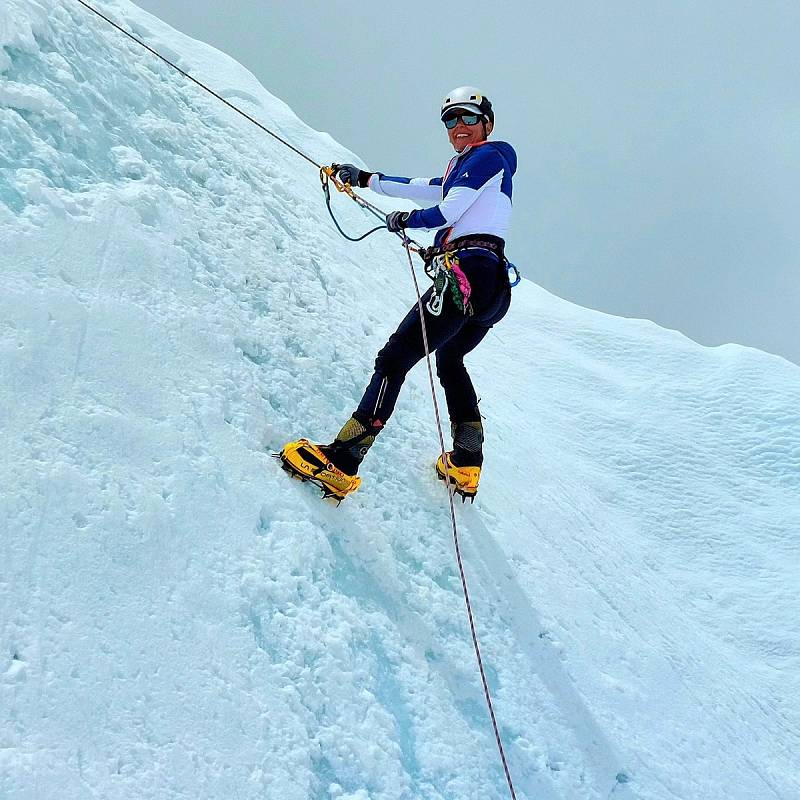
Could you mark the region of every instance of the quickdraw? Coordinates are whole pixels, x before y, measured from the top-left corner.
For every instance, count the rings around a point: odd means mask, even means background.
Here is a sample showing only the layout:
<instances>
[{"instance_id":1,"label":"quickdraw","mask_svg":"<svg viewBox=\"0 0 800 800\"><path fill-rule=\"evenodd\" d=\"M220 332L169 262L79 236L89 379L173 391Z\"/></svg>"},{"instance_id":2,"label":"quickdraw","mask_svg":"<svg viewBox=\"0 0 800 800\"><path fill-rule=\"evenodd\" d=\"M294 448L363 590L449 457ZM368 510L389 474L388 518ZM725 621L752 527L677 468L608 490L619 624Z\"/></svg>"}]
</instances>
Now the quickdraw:
<instances>
[{"instance_id":1,"label":"quickdraw","mask_svg":"<svg viewBox=\"0 0 800 800\"><path fill-rule=\"evenodd\" d=\"M456 306L463 314L472 315L472 307L470 302L471 286L468 279L461 268L457 254L450 251L446 251L425 260L425 272L433 282L433 294L425 306L433 316L440 316L448 288Z\"/></svg>"},{"instance_id":2,"label":"quickdraw","mask_svg":"<svg viewBox=\"0 0 800 800\"><path fill-rule=\"evenodd\" d=\"M385 223L370 230L358 237L352 237L345 233L335 218L331 205L330 182L340 192L347 195L363 209L379 219L385 219L386 215L383 211L357 194L349 183L343 183L335 177L340 165L334 163L329 166L319 166L319 174L327 208L332 220L340 234L349 241L357 242L378 231L387 229ZM421 253L423 249L418 243L411 239L403 232L398 232L398 236L402 239L404 245L408 244L412 252Z\"/></svg>"},{"instance_id":3,"label":"quickdraw","mask_svg":"<svg viewBox=\"0 0 800 800\"><path fill-rule=\"evenodd\" d=\"M346 194L363 208L368 208L366 202L354 192L352 187L348 184L340 182L335 176L335 169L338 165L334 165L329 166L321 166L319 174L326 205L328 211L334 224L341 235L348 240L353 242L357 242L362 240L373 233L385 229L386 225L377 226L360 236L356 237L352 237L345 233L336 219L331 206L331 202L330 183L332 182L336 189L340 192Z\"/></svg>"}]
</instances>

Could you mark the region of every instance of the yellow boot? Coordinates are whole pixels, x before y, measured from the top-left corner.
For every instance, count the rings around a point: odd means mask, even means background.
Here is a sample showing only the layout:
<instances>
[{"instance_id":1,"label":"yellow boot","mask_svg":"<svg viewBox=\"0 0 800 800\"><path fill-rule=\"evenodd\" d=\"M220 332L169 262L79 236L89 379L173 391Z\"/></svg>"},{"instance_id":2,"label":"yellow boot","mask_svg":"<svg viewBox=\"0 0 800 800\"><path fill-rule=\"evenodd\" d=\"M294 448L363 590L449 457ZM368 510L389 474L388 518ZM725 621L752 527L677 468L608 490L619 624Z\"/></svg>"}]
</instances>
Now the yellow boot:
<instances>
[{"instance_id":1,"label":"yellow boot","mask_svg":"<svg viewBox=\"0 0 800 800\"><path fill-rule=\"evenodd\" d=\"M446 455L447 468L445 470L445 462L440 454L436 464L436 470L438 478L445 481L448 474L455 492L461 496L464 503L468 497L472 503L477 492L482 467L476 466L466 466L460 467L453 464L451 460L454 451L450 451Z\"/></svg>"},{"instance_id":2,"label":"yellow boot","mask_svg":"<svg viewBox=\"0 0 800 800\"><path fill-rule=\"evenodd\" d=\"M339 501L359 488L361 480L356 474L363 459L383 426L380 420L363 418L356 413L347 421L330 445L316 445L304 439L288 443L277 456L282 462L284 470L305 481L311 481L322 488L325 497L332 497Z\"/></svg>"},{"instance_id":3,"label":"yellow boot","mask_svg":"<svg viewBox=\"0 0 800 800\"><path fill-rule=\"evenodd\" d=\"M319 445L314 444L303 438L286 444L277 457L281 460L284 470L304 481L311 481L321 488L325 497L331 497L339 501L358 489L362 480L356 475L349 475L335 466Z\"/></svg>"}]
</instances>

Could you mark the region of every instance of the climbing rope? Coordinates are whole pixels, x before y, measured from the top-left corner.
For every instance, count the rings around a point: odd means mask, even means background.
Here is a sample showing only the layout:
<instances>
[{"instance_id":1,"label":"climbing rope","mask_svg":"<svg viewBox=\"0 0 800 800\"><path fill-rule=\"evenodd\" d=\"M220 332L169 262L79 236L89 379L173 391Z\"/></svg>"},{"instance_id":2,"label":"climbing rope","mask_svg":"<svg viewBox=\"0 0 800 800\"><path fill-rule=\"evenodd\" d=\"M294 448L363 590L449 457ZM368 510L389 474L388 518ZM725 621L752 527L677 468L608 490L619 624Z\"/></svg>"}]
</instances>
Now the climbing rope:
<instances>
[{"instance_id":1,"label":"climbing rope","mask_svg":"<svg viewBox=\"0 0 800 800\"><path fill-rule=\"evenodd\" d=\"M453 534L453 540L475 655L477 660L484 694L505 776L512 799L516 800L516 795L496 717L480 650L468 588L461 554L454 500L454 487L448 470L445 469L445 480L448 492ZM403 243L406 251L417 297L417 305L421 322L423 343L440 445L441 457L446 464L446 450L438 402L436 394L421 293L414 268L409 244L407 240Z\"/></svg>"},{"instance_id":2,"label":"climbing rope","mask_svg":"<svg viewBox=\"0 0 800 800\"><path fill-rule=\"evenodd\" d=\"M378 230L385 228L385 223L357 238L346 235L334 217L331 207L329 182L333 182L338 191L346 194L359 205L384 222L386 214L364 198L355 193L351 186L338 181L333 167L320 165L302 151L214 91L83 0L76 0L80 4L181 74L186 78L258 127L318 169L328 210L339 232L350 241L359 241ZM474 650L479 669L483 690L504 772L512 800L517 800L496 717L481 654L461 553L454 501L454 488L449 473L445 469L453 533L453 539ZM430 384L442 458L446 459L446 452L440 412L436 395L430 356L430 352L421 294L411 255L411 251L420 253L423 248L403 233L397 232L406 252L416 293L426 361Z\"/></svg>"},{"instance_id":3,"label":"climbing rope","mask_svg":"<svg viewBox=\"0 0 800 800\"><path fill-rule=\"evenodd\" d=\"M210 94L229 108L243 117L318 169L321 176L325 173L327 179L331 180L339 191L347 194L363 208L381 220L384 224L355 240L344 233L334 218L336 226L340 233L351 241L359 241L370 233L385 227L386 213L376 206L354 192L350 186L337 180L331 167L322 166L312 158L231 102L184 70L153 48L102 13L84 0L77 0L82 6L102 19L118 31L155 56L196 85ZM329 211L333 217L329 202L329 192L326 191L326 201ZM413 242L415 251L421 249L417 243ZM398 238L404 239L403 235L396 231ZM323 181L323 189L327 188Z\"/></svg>"}]
</instances>

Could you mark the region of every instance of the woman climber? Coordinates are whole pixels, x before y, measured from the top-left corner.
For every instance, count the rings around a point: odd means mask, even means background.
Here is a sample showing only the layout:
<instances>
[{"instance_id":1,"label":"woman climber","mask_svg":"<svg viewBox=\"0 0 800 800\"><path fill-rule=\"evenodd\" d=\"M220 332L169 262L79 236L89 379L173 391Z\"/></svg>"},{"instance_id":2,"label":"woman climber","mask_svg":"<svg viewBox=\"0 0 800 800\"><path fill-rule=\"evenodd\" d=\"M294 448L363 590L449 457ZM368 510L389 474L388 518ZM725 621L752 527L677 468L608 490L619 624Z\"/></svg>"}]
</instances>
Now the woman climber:
<instances>
[{"instance_id":1,"label":"woman climber","mask_svg":"<svg viewBox=\"0 0 800 800\"><path fill-rule=\"evenodd\" d=\"M511 297L503 243L512 211L512 177L516 169L516 153L508 143L487 141L495 125L492 103L475 87L457 87L444 99L440 114L455 154L442 177L410 179L363 171L351 164L335 165L337 180L387 196L435 205L411 212L393 211L386 216L386 227L394 233L409 229L437 229L433 247L426 250L425 261L434 269L434 285L423 295L422 304L429 349L436 352L437 374L444 389L453 438L453 450L438 458L435 471L441 479L448 477L462 498L476 496L483 460L483 430L477 397L463 359L507 313ZM316 445L305 439L288 443L279 454L285 468L302 479L317 482L326 495L340 500L358 488L362 480L356 475L362 460L392 413L407 373L425 354L418 304L414 306L376 357L374 373L356 410L329 445Z\"/></svg>"}]
</instances>

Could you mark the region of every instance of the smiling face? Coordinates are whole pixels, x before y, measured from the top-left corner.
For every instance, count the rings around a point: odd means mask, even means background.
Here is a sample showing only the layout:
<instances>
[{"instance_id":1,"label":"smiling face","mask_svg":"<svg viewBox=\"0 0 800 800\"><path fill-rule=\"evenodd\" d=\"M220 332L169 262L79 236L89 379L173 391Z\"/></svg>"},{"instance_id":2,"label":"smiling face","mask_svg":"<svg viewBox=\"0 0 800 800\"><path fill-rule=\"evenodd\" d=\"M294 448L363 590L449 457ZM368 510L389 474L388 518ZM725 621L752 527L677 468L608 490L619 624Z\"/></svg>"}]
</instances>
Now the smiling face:
<instances>
[{"instance_id":1,"label":"smiling face","mask_svg":"<svg viewBox=\"0 0 800 800\"><path fill-rule=\"evenodd\" d=\"M450 143L458 153L462 152L466 147L475 145L485 140L489 135L494 127L492 122L480 120L477 125L468 126L459 118L456 125L453 129L446 129ZM486 133L484 134L484 123Z\"/></svg>"}]
</instances>

